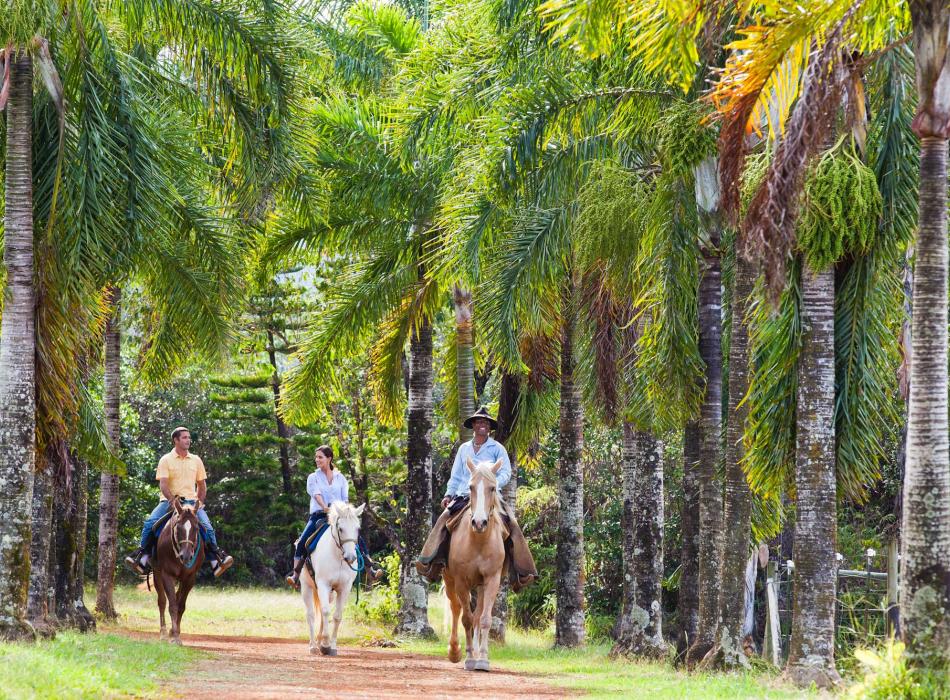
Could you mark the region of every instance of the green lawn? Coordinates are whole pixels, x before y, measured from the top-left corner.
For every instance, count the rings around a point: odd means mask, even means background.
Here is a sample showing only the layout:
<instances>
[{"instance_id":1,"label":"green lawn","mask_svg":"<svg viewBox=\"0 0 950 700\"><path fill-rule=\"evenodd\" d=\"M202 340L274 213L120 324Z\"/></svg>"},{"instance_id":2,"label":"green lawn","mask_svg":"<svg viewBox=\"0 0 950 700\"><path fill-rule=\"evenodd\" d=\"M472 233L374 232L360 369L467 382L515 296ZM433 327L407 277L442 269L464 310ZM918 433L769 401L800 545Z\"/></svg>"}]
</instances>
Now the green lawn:
<instances>
[{"instance_id":1,"label":"green lawn","mask_svg":"<svg viewBox=\"0 0 950 700\"><path fill-rule=\"evenodd\" d=\"M550 634L511 630L507 646L494 646L491 653L493 664L514 671L535 673L551 677L551 683L576 691L585 691L593 698L640 697L644 700L686 698L699 700L725 698L805 698L819 695L794 690L766 672L746 674L688 674L664 664L633 663L608 658L609 646L592 644L582 651L552 651ZM305 639L308 635L303 606L298 593L287 590L218 588L203 586L193 590L183 624L183 633L270 636ZM116 605L121 615L119 627L157 633L157 613L153 594L126 587L116 590ZM351 609L345 618L341 634L341 644L357 644L369 638L387 637L389 630L381 626L355 623ZM400 646L402 650L445 657L445 641L425 642L402 640ZM430 600L430 618L434 628L442 635L442 605L434 595Z\"/></svg>"},{"instance_id":2,"label":"green lawn","mask_svg":"<svg viewBox=\"0 0 950 700\"><path fill-rule=\"evenodd\" d=\"M158 697L160 683L205 657L201 652L164 643L132 640L115 634L82 634L64 631L53 640L32 644L0 644L0 698L22 700L28 698L79 698Z\"/></svg>"}]
</instances>

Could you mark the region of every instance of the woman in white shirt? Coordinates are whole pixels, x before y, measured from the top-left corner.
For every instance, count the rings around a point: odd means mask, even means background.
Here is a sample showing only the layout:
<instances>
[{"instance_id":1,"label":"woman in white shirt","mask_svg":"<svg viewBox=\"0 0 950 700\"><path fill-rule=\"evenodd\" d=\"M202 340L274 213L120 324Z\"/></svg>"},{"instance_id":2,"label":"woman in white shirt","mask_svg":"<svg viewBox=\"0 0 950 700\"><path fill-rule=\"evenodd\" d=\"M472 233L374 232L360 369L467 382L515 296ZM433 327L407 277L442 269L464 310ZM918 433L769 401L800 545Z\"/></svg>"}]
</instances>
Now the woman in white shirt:
<instances>
[{"instance_id":1,"label":"woman in white shirt","mask_svg":"<svg viewBox=\"0 0 950 700\"><path fill-rule=\"evenodd\" d=\"M314 458L316 467L315 471L308 476L307 491L310 497L310 517L296 545L293 572L286 576L287 583L295 588L299 587L299 577L306 558L306 543L310 536L321 527L326 520L330 506L337 501L348 502L348 481L333 465L333 451L328 445L322 445L316 449ZM383 572L373 568L373 565L361 533L359 539L359 546L368 570L370 580L377 580Z\"/></svg>"}]
</instances>

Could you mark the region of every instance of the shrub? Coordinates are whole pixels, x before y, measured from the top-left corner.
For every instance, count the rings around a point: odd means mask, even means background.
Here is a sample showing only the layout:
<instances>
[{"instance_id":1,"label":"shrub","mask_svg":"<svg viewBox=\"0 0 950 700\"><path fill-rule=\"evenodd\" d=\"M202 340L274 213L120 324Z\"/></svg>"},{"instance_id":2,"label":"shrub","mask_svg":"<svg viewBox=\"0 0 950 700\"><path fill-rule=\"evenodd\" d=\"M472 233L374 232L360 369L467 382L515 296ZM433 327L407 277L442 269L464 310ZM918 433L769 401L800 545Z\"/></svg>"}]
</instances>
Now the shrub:
<instances>
[{"instance_id":1,"label":"shrub","mask_svg":"<svg viewBox=\"0 0 950 700\"><path fill-rule=\"evenodd\" d=\"M363 622L377 623L387 625L396 624L399 607L399 592L400 558L395 552L382 558L379 563L386 573L385 583L377 586L369 595L361 595L359 600L354 607L357 619Z\"/></svg>"},{"instance_id":2,"label":"shrub","mask_svg":"<svg viewBox=\"0 0 950 700\"><path fill-rule=\"evenodd\" d=\"M950 696L950 688L945 677L938 679L937 674L913 668L907 662L904 645L900 642L894 641L888 643L879 653L868 649L858 649L855 653L856 658L867 668L868 672L864 679L849 690L850 697L866 700L947 700Z\"/></svg>"}]
</instances>

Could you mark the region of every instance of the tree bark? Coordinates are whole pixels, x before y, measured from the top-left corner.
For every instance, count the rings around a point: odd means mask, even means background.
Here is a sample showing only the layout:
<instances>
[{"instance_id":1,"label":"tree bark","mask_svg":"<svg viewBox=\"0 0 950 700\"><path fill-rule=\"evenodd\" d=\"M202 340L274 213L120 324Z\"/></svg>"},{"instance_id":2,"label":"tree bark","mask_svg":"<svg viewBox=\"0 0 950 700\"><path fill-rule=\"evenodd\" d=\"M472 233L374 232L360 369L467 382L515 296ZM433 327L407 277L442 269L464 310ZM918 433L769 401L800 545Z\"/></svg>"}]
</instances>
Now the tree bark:
<instances>
[{"instance_id":1,"label":"tree bark","mask_svg":"<svg viewBox=\"0 0 950 700\"><path fill-rule=\"evenodd\" d=\"M623 422L623 511L622 516L624 583L622 609L616 628L616 642L612 652L652 658L665 657L667 647L662 634L663 529L664 517L663 469L659 442L652 434L636 430L630 422Z\"/></svg>"},{"instance_id":2,"label":"tree bark","mask_svg":"<svg viewBox=\"0 0 950 700\"><path fill-rule=\"evenodd\" d=\"M399 622L395 633L427 637L436 636L427 619L428 590L427 582L417 573L412 560L421 551L432 518L432 455L431 434L433 426L433 345L431 321L425 320L412 334L410 340L406 501L406 513L403 531L406 554L401 562L400 599Z\"/></svg>"},{"instance_id":3,"label":"tree bark","mask_svg":"<svg viewBox=\"0 0 950 700\"><path fill-rule=\"evenodd\" d=\"M698 565L700 532L699 527L699 488L697 465L699 458L701 433L698 421L690 421L684 428L684 458L682 488L683 498L681 517L681 532L680 579L678 590L677 613L680 627L677 642L677 659L685 660L686 653L696 636L699 625L699 574Z\"/></svg>"},{"instance_id":4,"label":"tree bark","mask_svg":"<svg viewBox=\"0 0 950 700\"><path fill-rule=\"evenodd\" d=\"M49 617L50 584L51 580L50 564L50 551L53 526L53 513L52 508L53 498L50 465L47 463L35 473L34 478L31 543L30 555L31 565L27 615L32 626L42 636L52 636L54 627Z\"/></svg>"},{"instance_id":5,"label":"tree bark","mask_svg":"<svg viewBox=\"0 0 950 700\"><path fill-rule=\"evenodd\" d=\"M517 419L517 412L521 389L521 382L518 376L506 372L502 375L499 401L498 418L498 427L495 433L495 439L506 446L511 464L511 477L508 483L502 490L502 497L512 510L516 511L518 481L518 466L517 453L509 441ZM507 576L502 576L502 583L493 608L492 617L491 638L504 644L509 614L509 582Z\"/></svg>"},{"instance_id":6,"label":"tree bark","mask_svg":"<svg viewBox=\"0 0 950 700\"><path fill-rule=\"evenodd\" d=\"M721 437L722 390L721 313L721 264L718 250L720 239L718 227L713 225L706 227L711 240L703 247L704 267L700 281L699 292L700 353L705 369L705 388L700 421L700 451L697 473L699 493L699 624L694 641L687 654L687 666L700 662L714 646L719 614L719 602L722 550L723 507L722 484L718 474Z\"/></svg>"},{"instance_id":7,"label":"tree bark","mask_svg":"<svg viewBox=\"0 0 950 700\"><path fill-rule=\"evenodd\" d=\"M910 369L910 392L906 460L903 494L900 606L904 639L913 664L947 672L950 667L950 459L948 453L947 390L947 274L947 140L945 134L941 137L925 136L921 139L919 223L914 274L912 327L913 359ZM944 42L946 38L946 10L943 22ZM915 38L919 20L915 16Z\"/></svg>"},{"instance_id":8,"label":"tree bark","mask_svg":"<svg viewBox=\"0 0 950 700\"><path fill-rule=\"evenodd\" d=\"M573 351L576 328L576 305L574 285L569 280L562 291L561 320L561 378L559 444L559 510L557 539L555 645L559 647L574 647L583 645L586 639L584 586L585 582L583 450L583 413L579 388L575 381L576 364Z\"/></svg>"},{"instance_id":9,"label":"tree bark","mask_svg":"<svg viewBox=\"0 0 950 700\"><path fill-rule=\"evenodd\" d=\"M83 565L85 553L88 499L87 494L88 467L85 461L73 458L64 447L62 455L66 462L62 471L67 475L62 484L57 484L55 501L62 506L55 509L55 541L56 553L55 588L56 614L61 623L84 632L96 629L95 620L84 604L84 576Z\"/></svg>"},{"instance_id":10,"label":"tree bark","mask_svg":"<svg viewBox=\"0 0 950 700\"><path fill-rule=\"evenodd\" d=\"M456 367L457 377L459 442L471 440L472 430L464 427L463 422L475 412L475 394L474 339L472 317L472 297L471 292L456 285L453 294L456 325Z\"/></svg>"},{"instance_id":11,"label":"tree bark","mask_svg":"<svg viewBox=\"0 0 950 700\"><path fill-rule=\"evenodd\" d=\"M279 456L281 467L283 493L288 496L292 491L292 480L293 466L291 462L290 447L291 431L280 415L280 401L281 397L280 388L281 383L276 356L275 340L272 331L267 330L268 342L268 353L269 361L273 371L271 381L271 385L274 398L274 406L277 434L280 439Z\"/></svg>"},{"instance_id":12,"label":"tree bark","mask_svg":"<svg viewBox=\"0 0 950 700\"><path fill-rule=\"evenodd\" d=\"M802 273L802 341L798 370L796 469L796 518L794 548L794 607L787 673L794 682L804 687L814 683L821 687L830 687L840 681L834 662L835 603L837 570L836 553L836 471L834 417L835 385L834 328L834 268L817 273L805 267Z\"/></svg>"},{"instance_id":13,"label":"tree bark","mask_svg":"<svg viewBox=\"0 0 950 700\"><path fill-rule=\"evenodd\" d=\"M113 591L117 552L119 475L105 469L100 476L100 491L96 611L108 620L117 618L113 600ZM104 406L106 430L114 453L119 455L121 443L121 423L120 416L121 394L121 289L113 286L109 291L111 313L105 329L104 378Z\"/></svg>"},{"instance_id":14,"label":"tree bark","mask_svg":"<svg viewBox=\"0 0 950 700\"><path fill-rule=\"evenodd\" d=\"M732 299L732 325L730 337L728 410L725 455L724 543L722 566L719 630L716 637L720 664L727 667L748 666L743 646L741 632L745 618L746 568L750 550L751 528L751 494L742 465L745 454L743 439L748 410L744 401L749 385L748 362L748 332L746 317L754 280L752 267L737 254Z\"/></svg>"},{"instance_id":15,"label":"tree bark","mask_svg":"<svg viewBox=\"0 0 950 700\"><path fill-rule=\"evenodd\" d=\"M0 640L33 639L35 634L25 619L29 584L33 482L35 463L35 337L32 170L32 102L33 72L29 52L18 50L10 56L10 85L7 105L4 257L7 273L7 287L0 329L0 486L0 596Z\"/></svg>"}]
</instances>

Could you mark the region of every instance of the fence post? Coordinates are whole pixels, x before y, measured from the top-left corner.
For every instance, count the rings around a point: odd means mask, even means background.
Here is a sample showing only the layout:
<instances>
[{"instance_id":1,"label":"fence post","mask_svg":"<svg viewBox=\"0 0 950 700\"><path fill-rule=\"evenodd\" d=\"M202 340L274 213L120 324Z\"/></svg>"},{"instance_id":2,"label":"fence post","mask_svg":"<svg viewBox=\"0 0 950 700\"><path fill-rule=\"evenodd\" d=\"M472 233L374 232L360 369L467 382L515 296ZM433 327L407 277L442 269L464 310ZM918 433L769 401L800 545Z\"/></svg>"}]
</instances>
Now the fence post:
<instances>
[{"instance_id":1,"label":"fence post","mask_svg":"<svg viewBox=\"0 0 950 700\"><path fill-rule=\"evenodd\" d=\"M767 568L766 592L767 604L767 621L762 656L770 661L776 666L780 665L781 649L779 630L779 621L778 600L776 588L777 566L775 562L769 561Z\"/></svg>"},{"instance_id":2,"label":"fence post","mask_svg":"<svg viewBox=\"0 0 950 700\"><path fill-rule=\"evenodd\" d=\"M887 557L887 597L886 624L887 632L890 636L900 637L899 593L899 573L898 540L896 536L892 536L888 542Z\"/></svg>"}]
</instances>

